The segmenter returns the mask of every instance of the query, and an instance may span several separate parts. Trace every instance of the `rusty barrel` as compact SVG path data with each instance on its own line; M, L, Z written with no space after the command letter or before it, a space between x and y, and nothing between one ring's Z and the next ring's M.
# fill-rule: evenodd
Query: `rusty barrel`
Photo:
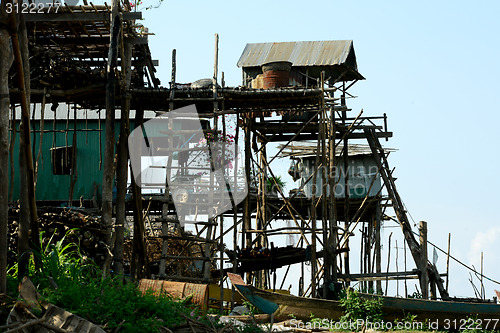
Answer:
M160 295L162 292L167 294L173 298L183 299L190 296L192 297L192 303L199 305L202 311L206 312L208 308L209 292L209 286L206 284L196 284L183 282L141 279L138 287L140 292L144 293L149 290L152 290L154 295Z
M290 72L292 63L287 61L280 61L278 62L270 62L262 65L263 77L263 89L271 89L289 86Z

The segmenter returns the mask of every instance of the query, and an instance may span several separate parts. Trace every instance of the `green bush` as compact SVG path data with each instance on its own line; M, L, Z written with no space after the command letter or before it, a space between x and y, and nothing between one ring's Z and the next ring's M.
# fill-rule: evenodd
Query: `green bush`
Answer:
M181 314L196 316L197 312L193 311L183 303L174 300L166 295L155 296L151 293L141 294L133 283L124 284L116 277L102 280L90 278L84 283L69 279L64 280L57 290L43 290L42 293L48 301L85 318L97 324L104 325L108 328L112 329L122 325L122 332L156 332L161 326L170 327L185 321Z
M373 298L362 298L356 290L349 289L344 297L340 301L341 305L344 309L345 313L340 320L345 321L361 319L366 320L372 322L378 322L382 320L382 308L383 302L382 298L378 297L374 295Z

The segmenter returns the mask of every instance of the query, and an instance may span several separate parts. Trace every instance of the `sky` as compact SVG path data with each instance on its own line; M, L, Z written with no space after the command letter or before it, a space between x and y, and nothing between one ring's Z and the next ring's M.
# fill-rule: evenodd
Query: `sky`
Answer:
M500 67L500 46L498 41L500 2L496 1L344 1L197 1L177 1L165 0L158 8L144 11L144 24L153 34L148 38L153 58L159 60L158 75L164 86L168 86L172 48L177 50L177 82L189 82L213 76L214 52L214 34L219 33L219 75L224 71L226 86L241 85L241 70L236 65L246 43L353 39L359 72L367 79L356 84L349 91L358 98L347 100L354 117L362 108L367 116L387 113L389 128L395 135L386 145L399 150L390 155L389 162L395 169L396 185L414 221L428 221L429 240L445 250L450 232L452 256L479 269L481 252L484 253L484 274L500 281L500 258L496 244L500 242L500 227L498 210L500 185L498 144L500 140L500 132L497 127L500 117L498 98ZM450 268L450 294L458 296L474 296L468 272L452 261ZM500 286L485 281L486 297L491 298ZM440 254L437 265L440 272L446 271L445 255ZM385 242L390 232L400 235L398 228L386 228L384 232ZM143 0L140 9L156 1Z

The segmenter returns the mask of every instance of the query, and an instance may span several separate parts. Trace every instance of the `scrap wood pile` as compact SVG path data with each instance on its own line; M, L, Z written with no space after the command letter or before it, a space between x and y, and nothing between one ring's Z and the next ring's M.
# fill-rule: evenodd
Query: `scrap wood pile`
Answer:
M78 244L82 254L93 260L99 265L105 259L106 247L104 241L107 232L102 228L99 216L90 214L83 210L77 210L58 207L42 207L38 211L40 233L42 238L42 248L45 248L51 239L53 244L63 239L65 244ZM19 214L20 210L19 206L11 206L9 209L9 265L14 264L17 260L17 244L19 224Z
M205 243L199 241L180 239L174 237L180 238L194 236L189 232L182 232L177 228L169 228L169 236L173 237L168 239L168 256L200 257L200 260L180 259L176 259L170 258L166 260L166 269L165 274L172 276L174 275L186 277L194 277L198 278L203 277L203 260L205 247ZM155 275L159 275L159 263L162 256L163 238L157 234L145 238L146 243L148 260L151 274ZM127 264L131 261L133 245L132 239L125 239L124 259ZM217 252L217 244L212 244L211 253ZM216 265L213 261L212 271L216 269Z

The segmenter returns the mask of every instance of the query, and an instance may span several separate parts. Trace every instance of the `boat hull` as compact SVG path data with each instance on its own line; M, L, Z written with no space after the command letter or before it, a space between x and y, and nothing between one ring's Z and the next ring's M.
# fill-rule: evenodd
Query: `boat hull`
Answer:
M441 329L458 330L478 328L489 329L500 329L500 305L493 303L473 303L438 301L418 299L401 298L359 293L360 297L367 299L378 297L382 298L382 317L385 322L406 321L410 320L414 322L429 325L433 329ZM308 298L291 295L285 295L261 290L244 283L241 277L237 278L231 274L230 279L237 289L243 296L250 295L249 301L263 311L269 314L274 314L276 320L284 320L292 318L308 321L311 317L338 321L345 312L338 301ZM269 305L263 310L256 304L276 304L273 306ZM257 303L251 301L258 299Z

